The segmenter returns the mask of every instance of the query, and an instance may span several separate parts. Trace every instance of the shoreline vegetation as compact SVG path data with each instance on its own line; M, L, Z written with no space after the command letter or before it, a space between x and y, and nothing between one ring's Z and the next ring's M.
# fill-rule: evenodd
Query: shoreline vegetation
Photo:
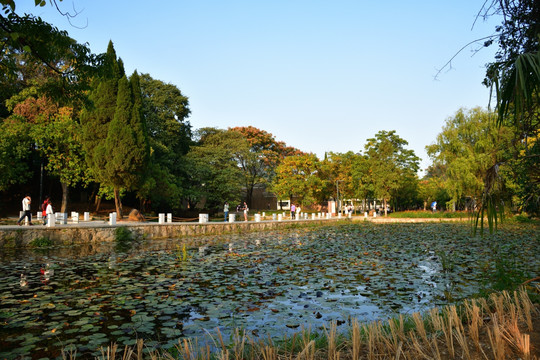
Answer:
M386 321L379 321L363 324L354 319L350 320L346 331L338 331L338 324L334 321L316 332L303 328L292 336L277 340L265 338L237 329L229 341L223 338L218 328L210 337L211 341L201 346L196 339L180 339L174 348L166 350L152 350L146 347L143 339L138 339L135 346L120 348L116 343L101 349L99 359L181 359L185 360L238 359L260 359L264 360L293 359L315 360L320 359L475 359L522 359L529 360L540 359L540 307L531 298L539 299L540 287L528 287L511 292L492 293L486 298L466 300L461 304L432 309L423 314L415 313L409 316L400 315ZM77 359L77 353L65 347L62 355L64 359Z

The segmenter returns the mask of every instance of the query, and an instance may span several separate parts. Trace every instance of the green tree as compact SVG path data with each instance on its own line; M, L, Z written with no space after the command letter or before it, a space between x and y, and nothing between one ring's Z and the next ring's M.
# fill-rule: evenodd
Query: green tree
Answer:
M245 189L248 206L252 206L253 191L256 186L269 183L274 177L276 167L284 157L302 153L297 149L287 146L282 142L276 141L273 135L263 130L250 126L246 127L239 127L231 128L230 130L239 133L244 136L250 145L249 152L240 152L237 160L242 171L242 176Z
M437 137L436 143L429 145L426 149L434 164L444 169L443 178L446 190L450 196L453 210L456 206L481 205L481 200L485 185L484 181L488 172L493 165L503 163L507 154L506 149L511 146L511 133L507 127L495 128L491 120L494 115L477 107L471 110L459 109L454 116L447 119L442 131Z
M321 164L318 158L313 154L304 154L289 156L283 159L276 169L276 175L271 187L272 191L281 199L288 198L292 201L295 197L303 207L311 205L322 201L327 180L320 178Z
M338 153L330 152L326 154L321 166L321 178L327 179L325 190L326 198L337 198L337 190L339 186L339 199L352 199L356 198L354 181L353 176L353 164L355 160L359 155L351 151L344 153Z
M190 186L187 192L187 196L191 209L198 204L212 210L219 210L225 201L236 203L241 200L242 188L242 173L238 165L237 158L242 154L249 151L249 145L247 141L240 133L213 128L198 129L199 142L190 149L186 157Z
M108 128L114 117L117 103L118 85L119 80L125 75L122 64L118 60L112 42L109 42L106 54L104 56L103 63L100 69L99 74L92 82L92 90L89 96L90 103L83 110L81 114L81 118L83 146L86 154L86 158L93 175L97 181L101 180L101 171L105 166L106 159L102 156L103 152L98 149L103 146L108 134Z
M179 209L188 187L187 183L189 178L185 157L192 143L192 135L191 126L187 119L190 113L188 100L175 85L165 83L159 80L154 79L148 74L142 74L140 79L143 104L143 114L146 121L151 151L151 160L148 167L148 175L143 186L139 191L141 197L151 199L154 208Z
M540 180L537 174L540 173L540 150L538 144L540 126L540 2L535 0L492 0L484 4L480 14L486 17L496 14L503 17L502 25L496 27L496 35L484 44L489 47L496 38L499 47L493 62L488 65L484 83L491 88L495 96L499 127L506 125L513 128L518 142L525 144L522 148L517 147L513 155L514 159L505 165L513 167L511 171L516 179L522 182L516 186L524 191L519 191L521 207L538 216L540 208ZM500 186L498 172L500 164L494 163L489 170L485 179L485 187L483 195L482 210L487 210L490 229L497 219L495 210L500 204L496 200ZM527 145L531 141L532 146Z
M446 204L450 199L446 190L444 186L444 183L441 177L426 176L425 178L421 180L418 184L418 197L422 200L423 204L423 210L427 210L429 204L436 200L438 204Z
M67 32L59 30L55 27L39 18L31 15L18 16L15 12L15 3L11 1L2 1L3 10L0 14L0 46L2 50L0 54L0 96L3 101L0 102L0 117L8 116L4 101L13 95L20 92L26 84L30 75L34 75L38 72L45 72L56 75L48 77L55 80L44 83L40 88L41 94L58 103L73 102L74 98L83 95L82 91L87 85L85 80L90 78L99 59L93 55L85 44L79 44L68 36Z
M65 213L67 209L68 201L69 188L88 181L88 173L80 138L80 124L72 118L72 109L68 108L61 108L54 118L46 122L41 122L32 127L31 135L37 146L38 150L46 160L45 167L49 174L59 179L62 187L62 202L60 211Z
M104 166L100 170L103 184L111 186L114 190L115 204L118 216L122 218L123 212L120 194L121 189L134 190L142 183L143 173L147 164L149 151L144 122L141 114L142 104L138 76L136 72L131 77L131 84L124 75L118 82L118 89L117 100L114 117L109 125L105 142L99 145L96 150L96 156L103 160Z
M29 157L33 149L33 140L30 135L31 125L25 118L15 115L2 121L0 128L0 191L6 191L13 185L23 183L30 178L31 170L29 163L26 161Z
M365 149L368 160L370 177L373 187L374 195L382 200L385 211L385 216L387 216L387 205L392 196L393 192L397 191L403 184L405 178L416 176L419 166L419 158L415 155L413 150L404 149L408 142L396 135L395 131L379 131L374 138L367 139Z
M370 165L368 156L364 155L357 155L353 160L351 171L352 180L354 191L353 193L355 198L362 199L364 204L368 204L368 199L373 198L374 196L374 189L373 185Z

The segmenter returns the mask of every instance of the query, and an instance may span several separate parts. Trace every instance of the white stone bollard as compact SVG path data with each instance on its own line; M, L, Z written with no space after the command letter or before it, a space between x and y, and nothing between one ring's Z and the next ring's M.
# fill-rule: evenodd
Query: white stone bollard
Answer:
M56 219L59 224L67 224L67 213L61 213L57 212L55 215Z
M374 218L377 217L377 214L374 210L373 216Z
M90 220L90 216L89 212L84 212L84 221L88 221Z
M275 221L276 221L277 217L277 214L273 213L275 214L272 214L272 220Z
M348 214L348 218L352 218L352 214L350 211Z
M165 222L165 214L163 213L159 213L158 216L158 223L160 224L164 224Z
M173 222L172 217L172 213L167 213L167 223L171 223Z
M77 212L71 212L71 219L73 223L79 223L79 213Z
M364 212L364 218L367 218L368 217L368 213L366 212Z
M283 219L283 215L282 214L278 214L278 221L282 221Z
M260 222L261 220L261 214L255 214L254 216L255 222Z
M42 212L37 212L36 215L37 220L40 221L42 220Z
M339 213L338 214L338 218L341 218L342 216L341 212Z
M117 213L115 212L113 212L109 214L109 225L111 226L116 225L117 215Z
M229 222L233 223L234 221L235 223L236 215L236 214L229 214Z
M265 219L265 215L266 215L264 211L262 214L262 219L264 220Z
M204 223L208 222L208 214L199 214L199 223Z
M56 223L55 214L49 214L47 218L47 227L54 227Z

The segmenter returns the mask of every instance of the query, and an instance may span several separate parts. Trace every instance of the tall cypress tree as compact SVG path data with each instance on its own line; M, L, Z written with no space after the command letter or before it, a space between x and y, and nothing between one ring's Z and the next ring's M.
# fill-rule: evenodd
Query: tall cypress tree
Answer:
M148 163L149 155L149 146L146 126L142 112L142 99L139 76L135 71L129 81L124 72L124 66L122 60L117 58L112 42L110 42L104 60L100 76L95 82L94 90L89 97L93 106L86 110L82 117L83 133L83 142L87 155L87 161L92 171L94 178L102 185L113 187L117 213L120 218L124 215L119 192L123 189L132 190L140 186Z
M124 75L124 71L122 62L118 60L112 42L109 43L100 71L100 75L93 80L93 89L89 95L90 103L81 115L82 135L82 141L84 149L86 153L86 159L94 178L98 181L102 181L102 171L105 159L101 156L103 152L101 148L102 147L108 134L109 125L114 117L116 107L118 88L118 80Z
M133 74L130 83L125 76L118 81L118 91L116 109L113 120L110 124L102 155L106 160L103 172L103 181L113 187L117 212L119 217L123 217L123 212L120 194L121 189L134 190L141 183L148 160L149 149L145 126L141 112L142 102L137 72Z

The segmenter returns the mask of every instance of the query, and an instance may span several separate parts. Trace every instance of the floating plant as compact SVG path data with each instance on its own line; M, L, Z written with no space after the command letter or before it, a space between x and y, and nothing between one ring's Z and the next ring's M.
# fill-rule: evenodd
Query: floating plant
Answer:
M260 336L280 336L297 331L303 325L317 328L333 320L342 325L354 318L365 321L387 318L398 313L412 313L477 294L496 270L494 262L501 255L496 244L505 244L505 254L520 273L530 274L540 268L540 250L535 228L506 227L489 239L471 237L467 226L455 224L418 224L376 225L361 224L318 228L208 237L198 238L192 246L184 240L150 241L132 245L128 252L105 246L107 251L91 253L86 256L62 256L60 248L57 255L35 253L9 259L3 256L0 269L3 275L0 279L0 358L11 358L48 349L47 357L59 356L61 347L70 344L81 354L94 354L101 345L113 342L132 346L139 337L166 348L182 337L204 337L217 326L226 337L238 326Z

